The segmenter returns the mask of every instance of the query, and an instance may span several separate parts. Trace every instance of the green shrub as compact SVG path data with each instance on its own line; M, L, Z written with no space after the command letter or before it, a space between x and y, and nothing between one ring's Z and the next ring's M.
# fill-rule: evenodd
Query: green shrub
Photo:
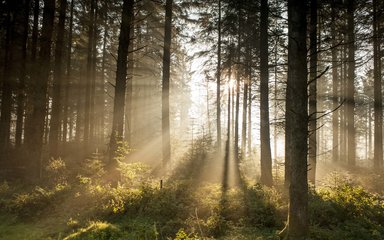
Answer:
M69 189L69 185L65 185L58 184L54 188L50 189L44 188L37 186L30 192L20 193L15 194L12 199L8 199L6 206L9 211L15 213L19 216L24 217L31 217L39 214L43 210L54 205L59 201L60 197L64 195Z
M278 218L277 209L281 203L281 197L279 193L275 189L271 188L265 187L259 184L251 187L246 188L246 197L247 219L249 223L257 227L265 227L270 228L282 225L281 220Z
M384 221L384 206L379 197L364 190L361 186L357 186L348 181L341 181L331 187L321 189L316 192L311 190L310 194L309 209L310 217L314 239L384 239L384 228L382 224ZM323 238L316 236L324 236Z
M50 159L45 168L47 182L55 184L66 184L67 182L68 176L68 172L65 161L64 162L61 158L53 159L54 158Z

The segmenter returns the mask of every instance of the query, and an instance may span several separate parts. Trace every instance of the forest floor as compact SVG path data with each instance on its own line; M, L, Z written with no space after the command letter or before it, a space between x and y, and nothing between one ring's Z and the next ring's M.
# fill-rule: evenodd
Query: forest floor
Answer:
M160 189L160 178L154 176L150 167L141 163L121 163L119 167L118 182L111 182L101 160L90 159L75 163L59 159L49 161L46 170L46 178L38 184L32 185L14 181L0 183L0 239L13 240L64 239L68 240L81 239L130 239L134 240L151 239L235 239L279 239L278 232L284 227L287 211L287 201L281 183L277 182L275 188L267 188L246 179L237 184L234 179L236 175L233 169L233 165L229 164L228 188L222 188L224 166L210 150L212 146L204 140L200 140L184 156L173 172L163 179L163 185ZM309 196L310 234L311 239L378 239L384 239L384 179L382 175L352 170L342 170L341 167L327 166L321 185L316 190L311 189Z

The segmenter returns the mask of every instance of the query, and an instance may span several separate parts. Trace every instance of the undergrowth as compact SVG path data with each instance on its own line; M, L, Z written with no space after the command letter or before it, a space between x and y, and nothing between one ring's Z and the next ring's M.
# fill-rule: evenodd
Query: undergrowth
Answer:
M7 235L7 239L56 239L79 240L97 239L102 240L127 239L138 240L169 239L186 240L209 239L278 239L278 231L283 228L287 212L287 201L281 196L282 189L264 187L259 184L244 183L241 187L235 187L223 190L221 184L196 182L204 162L209 160L210 141L199 140L184 157L181 164L165 180L161 189L160 179L152 176L150 167L141 163L126 161L124 157L129 151L124 148L119 156L119 163L116 178L120 180L115 184L105 180L107 172L105 163L99 159L84 160L77 169L70 169L63 159L51 160L46 169L46 179L38 186L27 186L15 183L0 182L0 193L1 219L7 219L0 223L0 238ZM335 175L326 186L309 191L309 206L311 239L384 239L384 202L380 195L371 193L359 185Z

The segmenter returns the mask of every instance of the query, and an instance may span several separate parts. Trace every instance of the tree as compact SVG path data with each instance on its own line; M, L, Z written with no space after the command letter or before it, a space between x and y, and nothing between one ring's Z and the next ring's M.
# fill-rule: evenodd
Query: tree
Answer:
M218 43L217 52L217 67L216 78L217 76L216 83L216 111L217 117L216 121L217 129L217 149L220 156L221 152L221 102L221 86L220 88L221 82L221 31L221 0L218 0L218 36L217 45Z
M269 79L268 62L268 13L269 9L268 4L268 0L261 0L260 31L260 128L261 150L261 175L260 182L268 186L271 186L273 181L272 176L272 163L270 143L269 112L269 90L268 83Z
M170 65L171 57L170 59L171 51L170 52L171 45L172 23L172 8L173 0L166 0L165 13L164 39L163 60L162 90L162 145L163 167L170 161L171 157L170 134L170 129L169 106L169 97L170 75Z
M382 106L382 95L381 62L381 56L380 41L381 43L380 25L378 19L378 9L379 5L377 0L373 0L373 49L374 71L374 169L377 170L381 169L383 165L383 147L382 124L383 119L382 115L383 113Z
M91 0L90 3L89 17L88 28L88 37L87 54L86 77L85 101L84 125L84 141L85 151L87 154L88 150L90 137L92 134L90 124L92 120L91 111L92 103L91 101L93 76L92 72L93 64L94 44L95 44L94 37L94 22L96 17L95 13L96 5L96 0Z
M52 114L50 124L50 133L49 137L50 145L50 154L54 157L58 157L58 147L60 136L60 128L62 104L62 93L63 65L64 39L65 22L66 16L67 0L60 0L59 13L59 18L57 30L55 49L54 75L53 82Z
M6 12L6 20L4 66L2 74L3 79L1 88L2 90L1 100L0 127L0 155L4 154L11 146L10 140L11 130L11 117L13 105L13 95L16 91L17 80L19 80L19 97L21 97L21 91L24 86L25 77L26 45L27 29L28 17L29 1L25 0L21 1L13 1L9 0L5 2Z
M310 56L309 84L309 118L309 145L308 153L309 161L309 177L308 175L309 181L313 184L315 184L316 176L316 169L317 147L317 51L318 53L317 44L317 0L310 0L310 48L309 52Z
M130 30L132 22L133 16L133 10L134 0L124 0L123 4L122 17L119 40L118 52L117 61L116 80L114 92L115 92L114 98L113 115L112 130L110 139L109 160L111 164L115 164L114 159L119 142L123 140L124 134L124 120L125 100L126 90L127 68L128 52L130 41Z
M348 51L348 68L347 72L348 80L347 78L346 101L346 115L347 131L348 135L347 140L348 140L347 144L348 164L354 166L356 162L356 154L355 123L355 88L354 84L355 76L355 24L354 20L355 4L355 0L347 0L347 29Z
M26 157L30 160L29 164L33 179L34 178L41 177L41 164L43 141L43 137L45 128L45 120L47 105L48 80L50 71L51 51L55 6L55 0L45 0L44 3L42 28L41 32L39 57L36 66L36 71L32 79L30 92L31 100L33 107L31 114L27 119L25 133L25 143L29 153Z
M73 25L74 5L74 1L76 0L71 0L70 9L69 28L67 46L66 72L65 81L64 97L63 116L63 120L62 141L66 142L68 134L68 127L69 119L69 112L70 108L69 103L70 103L69 99L70 93L71 75L72 67L72 58L71 58L73 35Z
M306 43L307 25L306 14L307 10L307 1L297 0L288 0L288 75L286 93L286 133L289 137L286 143L286 155L290 160L290 165L289 204L288 221L286 227L281 233L286 239L306 239L308 234L308 193L307 168L308 112L307 71L307 47Z
M339 159L339 148L340 150L339 143L339 112L341 111L336 111L340 101L338 100L340 99L338 90L339 86L339 79L337 62L337 54L338 54L336 46L337 45L336 38L337 34L335 25L336 17L336 0L332 0L331 5L331 17L332 21L331 26L332 50L331 48L332 62L332 82L333 94L332 92L333 98L333 107L334 111L332 115L332 124L333 128L332 135L332 156L333 162L337 162Z

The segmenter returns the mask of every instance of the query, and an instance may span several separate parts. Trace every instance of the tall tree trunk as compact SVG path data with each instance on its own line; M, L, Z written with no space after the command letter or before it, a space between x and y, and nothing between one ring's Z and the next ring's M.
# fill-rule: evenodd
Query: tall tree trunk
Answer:
M228 189L229 171L230 150L231 136L231 92L232 94L230 84L228 84L228 94L227 123L227 137L225 147L224 163L223 180L223 184L222 182L224 192ZM232 56L230 52L229 58L228 83L230 83L231 79L231 74L232 70L231 63L232 59L231 58Z
M382 168L383 164L383 135L382 133L383 129L382 124L383 120L382 113L383 115L382 104L382 98L381 59L381 53L380 44L381 40L380 29L380 25L378 21L378 0L373 0L373 33L374 63L374 168L377 172Z
M15 1L8 0L6 3L7 11L6 21L5 52L5 57L4 62L1 101L0 131L0 149L1 159L5 159L4 155L7 151L10 146L10 138L11 116L13 102L12 99L12 95L14 90L15 80L13 77L14 73L13 72L15 62L14 61L14 57L16 50L16 46L13 42L15 29L14 31L15 25L14 15L19 6Z
M171 46L172 24L172 8L173 0L166 0L165 13L164 41L163 62L162 88L162 148L163 166L165 166L171 159L170 131L169 97L170 77L170 68L171 60L170 56L171 54L170 50Z
M247 130L247 113L248 99L248 95L249 85L248 83L249 79L245 79L244 82L243 102L242 111L242 123L241 144L241 148L242 154L245 158L246 154L246 150L247 134L246 136Z
M108 32L107 28L108 16L109 15L105 14L104 19L104 28L103 43L102 54L101 73L101 77L100 81L101 87L101 94L100 98L101 106L99 106L101 109L100 128L100 142L104 144L105 132L104 130L105 126L105 116L104 116L106 112L105 109L105 99L104 88L105 80L106 68L107 48ZM132 104L128 102L127 104ZM129 67L128 70L129 72Z
M337 54L337 50L336 45L337 44L336 37L337 36L335 24L331 24L331 28L332 42L333 47L331 51L332 59L332 78L333 96L332 100L333 104L333 108L334 112L332 114L332 156L333 162L338 162L339 160L339 110L336 111L336 109L340 103L339 96L338 88L339 84L338 73ZM336 10L335 1L337 0L332 0L331 6L332 10L332 22L334 23L336 20Z
M355 4L355 0L347 0L347 28L348 50L348 68L347 93L346 103L347 111L347 123L348 141L347 146L348 160L348 164L353 167L356 163L356 158L355 127L354 123L355 107L355 102L354 95L355 89L354 85L355 75L355 25L354 20Z
M129 144L131 147L132 122L132 106L133 86L133 81L134 73L133 75L134 67L134 46L133 48L134 43L133 41L135 32L133 27L132 26L130 36L131 34L131 40L128 56L128 70L130 74L129 75L127 81L126 105L126 109L125 116L126 114L125 123L126 121L125 139Z
M221 82L221 0L218 0L218 9L219 13L218 20L218 39L217 60L217 67L216 78L217 76L216 85L216 111L217 117L216 121L217 129L217 149L220 156L221 152L221 86L220 88Z
M122 19L120 30L117 64L116 79L114 100L113 117L112 129L110 141L110 147L109 151L110 161L111 164L116 164L114 159L118 145L119 141L122 141L124 136L124 120L125 98L126 90L127 68L128 52L130 41L130 31L133 15L133 10L134 0L124 0L123 4Z
M28 31L29 19L29 8L30 0L26 0L22 3L24 4L20 15L21 19L20 24L20 48L21 54L20 52L21 57L20 62L20 69L19 78L17 100L17 112L16 131L15 140L17 149L21 146L22 142L23 125L24 121L25 101L25 83L26 77L27 47Z
M91 71L91 85L90 102L89 115L90 113L89 126L89 139L91 140L93 146L97 141L98 137L96 133L96 129L97 115L95 109L96 90L97 74L97 70L96 66L97 62L97 51L96 49L98 41L98 30L97 26L98 16L98 2L99 1L95 0L93 20L93 25L92 48Z
M61 92L62 92L63 68L63 62L64 40L64 31L66 15L67 0L60 0L59 13L59 19L57 27L57 32L55 48L55 60L54 64L53 87L52 110L50 125L50 133L49 137L50 149L50 155L55 158L57 158L59 154L59 147L61 115L62 105L61 101L62 97Z
M238 180L240 176L238 173L239 173L240 162L239 153L239 121L240 99L240 90L241 72L241 68L240 64L241 56L240 58L241 52L241 39L240 28L238 33L237 60L236 74L235 97L235 110L234 135L234 149L235 171L236 175L235 179Z
M311 183L315 185L316 175L316 169L317 147L317 54L317 0L310 0L310 56L309 91L309 122L308 126L309 136L309 147L308 151L309 163L308 162L309 167L308 178Z
M73 24L74 0L71 0L70 9L69 29L68 36L67 49L66 70L65 82L64 87L65 87L64 91L64 99L63 118L62 142L66 142L68 137L68 120L69 118L68 113L70 109L69 102L71 80L71 76L72 68L71 64L72 58L71 60L72 44Z
M307 239L308 233L308 193L307 170L307 164L308 116L308 102L307 79L307 45L306 47L307 25L306 13L307 7L307 1L303 0L288 0L288 73L286 103L286 133L289 137L287 142L286 155L290 157L290 174L289 197L289 203L288 222L286 227L281 234L285 235L285 239Z
M85 102L84 125L84 148L86 155L89 150L89 143L91 132L90 134L91 109L91 105L92 77L93 59L94 29L95 7L95 0L91 0L90 7L89 15L88 32L88 40L87 53L86 80Z
M43 19L40 41L40 46L39 57L37 65L36 74L32 80L31 84L33 109L28 124L26 124L26 129L25 142L29 152L28 156L32 177L36 178L41 176L41 164L43 141L43 136L45 128L45 119L47 111L47 96L48 80L50 72L51 48L53 28L55 8L55 0L44 0Z
M248 126L247 137L247 150L250 157L252 157L252 76L251 74L250 78L248 94L248 121L247 128Z
M260 129L261 151L260 162L261 160L261 177L260 179L261 183L270 186L273 184L272 173L272 163L270 143L269 112L269 88L268 84L269 80L268 61L268 44L268 13L269 9L268 4L268 0L261 0L260 30L260 97Z
M347 158L347 122L346 118L347 118L346 110L347 108L346 103L347 93L346 95L347 81L347 45L345 43L341 51L340 56L342 60L341 69L341 74L340 81L341 79L340 89L341 95L344 102L344 103L341 109L340 118L340 159L344 162L346 162ZM343 34L343 39L344 43L348 42L347 41L346 36L347 35Z

